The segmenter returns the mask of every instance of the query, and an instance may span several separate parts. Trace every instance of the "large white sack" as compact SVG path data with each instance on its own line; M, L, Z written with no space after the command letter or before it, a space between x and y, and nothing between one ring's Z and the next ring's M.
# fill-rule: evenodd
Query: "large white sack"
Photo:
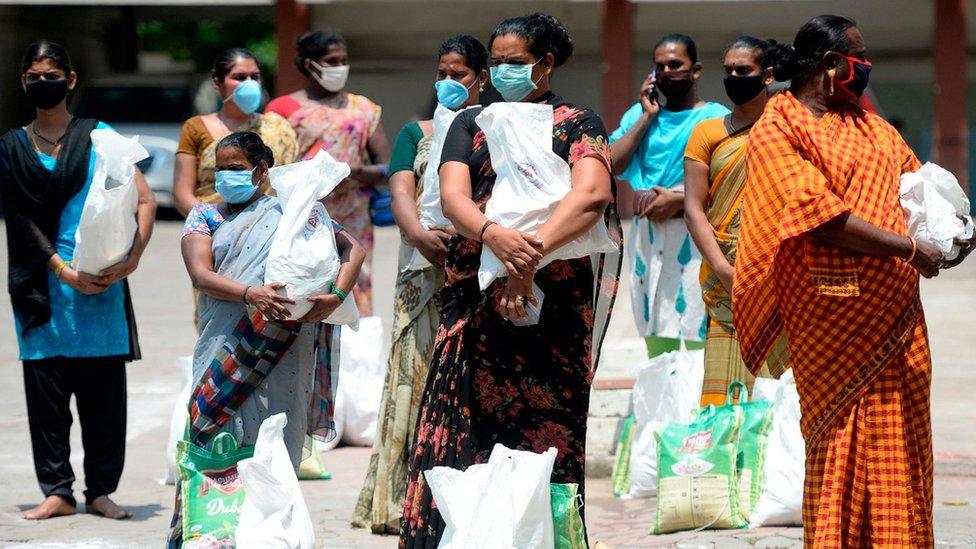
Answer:
M657 494L657 464L658 458L657 443L654 433L663 430L670 422L687 423L691 420L693 413L700 408L701 395L704 373L704 351L683 349L660 355L644 362L635 368L636 379L632 396L635 420L635 434L629 462L630 488L628 498L649 498Z
M281 282L286 285L278 292L295 300L297 304L288 306L289 319L295 320L305 315L314 305L305 298L328 293L336 279L340 266L332 220L321 200L334 190L350 173L349 165L337 161L325 151L320 151L313 159L273 168L269 171L271 184L277 193L283 212L269 252L265 274L265 284ZM336 313L350 314L350 305L344 304ZM336 324L350 323L335 320L331 316L326 322Z
M455 118L460 111L454 111L438 104L433 117L433 129L432 140L428 155L427 166L423 178L419 200L418 211L420 224L426 229L436 226L446 227L453 224L444 216L441 205L439 171L440 160L448 131ZM420 270L433 266L420 252L415 249L409 263L404 270Z
M927 163L916 172L902 174L900 181L901 204L906 216L909 232L916 240L925 240L936 244L948 260L956 258L961 248L953 243L956 238L967 239L972 237L974 228L970 213L970 203L954 175L934 163Z
M283 438L283 430L288 420L284 413L279 413L264 420L259 430L253 457L238 462L238 470L246 494L242 506L235 538L236 546L242 549L252 548L313 549L315 540L313 525L291 460Z
M124 260L131 248L138 228L136 217L138 202L138 192L135 181L136 164L150 155L136 137L127 138L111 129L96 129L91 132L92 145L96 158L92 183L86 198L75 237L75 249L72 262L76 270L90 274L98 274L103 270Z
M163 483L169 485L174 485L179 477L178 465L176 461L177 443L182 440L187 426L189 402L192 391L192 355L178 358L181 374L181 389L174 404L170 424L169 437L166 448L167 468Z
M510 102L501 102L485 107L475 120L485 134L496 179L491 196L486 205L485 216L502 226L535 235L551 216L559 202L572 188L571 171L568 163L552 151L553 110L551 105ZM617 250L617 244L610 236L606 226L601 220L577 239L559 248L543 258L538 267L541 268L553 261L583 257ZM484 290L497 278L507 276L507 269L486 245L482 251L478 285Z
M356 446L372 446L376 436L378 417L386 371L386 365L383 359L385 344L381 317L367 317L360 320L358 331L343 328L340 337L339 368L339 379L336 394L334 417L336 434L330 442L319 443L322 450L331 450L341 442Z
M445 467L436 467L424 473L437 507L447 524L438 547L442 549L493 549L497 548L548 549L554 547L554 539L550 493L551 475L557 451L554 447L541 454L531 452L512 450L496 443L486 464L471 466L464 472Z
M774 403L773 425L768 435L764 469L764 487L759 500L749 519L750 527L802 525L802 502L805 473L805 445L800 428L800 410L799 399L792 370L787 370L779 380L756 378L753 400L767 400Z

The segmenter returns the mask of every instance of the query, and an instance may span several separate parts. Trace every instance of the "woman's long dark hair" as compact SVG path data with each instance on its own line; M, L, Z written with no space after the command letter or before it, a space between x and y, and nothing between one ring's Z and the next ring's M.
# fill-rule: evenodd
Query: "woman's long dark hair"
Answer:
M216 151L229 147L239 149L253 166L257 166L262 161L266 162L268 168L274 166L274 159L273 154L270 148L266 146L261 138L257 133L250 131L244 131L242 132L236 132L226 136L219 141L216 147Z
M529 50L537 60L543 58L551 52L555 57L554 66L558 67L564 64L572 55L574 51L574 45L568 31L559 20L548 14L538 12L530 15L506 19L500 22L491 35L489 43L490 49L496 37L511 34L515 35L527 41Z
M795 37L792 45L784 44L776 44L771 55L773 59L774 77L779 81L793 80L794 82L806 80L819 67L824 55L830 51L845 52L849 47L846 34L847 30L856 26L856 22L844 17L832 15L821 15L810 20L801 27Z

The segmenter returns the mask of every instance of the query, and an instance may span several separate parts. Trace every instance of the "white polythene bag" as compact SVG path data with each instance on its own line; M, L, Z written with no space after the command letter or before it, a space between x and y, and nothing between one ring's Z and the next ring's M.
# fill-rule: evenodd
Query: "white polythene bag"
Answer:
M534 235L545 223L572 187L571 172L568 163L552 151L553 110L551 105L510 102L501 102L485 107L475 120L485 134L496 179L491 196L486 205L485 216L502 226ZM592 228L575 240L563 246L544 257L538 267L542 267L553 261L583 257L617 250L617 244L610 236L606 225L599 220ZM507 269L486 245L482 251L478 285L484 290L494 279L507 275Z
M440 183L438 170L441 156L448 132L452 123L460 111L454 111L438 104L435 110L433 120L433 132L431 144L428 155L427 166L422 180L421 193L419 199L418 212L420 224L426 229L436 226L446 227L453 225L444 215L441 207L440 194ZM421 270L432 266L430 262L415 248L409 264L403 270Z
M259 430L253 457L238 462L238 469L246 494L241 510L235 538L236 546L241 549L254 548L313 549L315 538L312 522L291 460L283 439L283 430L287 422L286 414L279 413L264 420Z
M313 306L306 297L328 293L337 276L340 266L332 220L321 201L351 173L348 165L337 161L325 151L320 151L313 159L273 168L269 172L271 184L277 193L283 212L269 252L265 274L265 284L280 282L286 284L279 292L295 300L295 305L288 306L289 319L295 320L305 315ZM330 318L326 322L336 324L348 323L335 321Z
M967 239L972 237L974 228L972 219L969 214L970 203L954 175L934 163L927 163L916 172L902 174L900 181L901 204L906 216L909 232L916 240L925 240L936 244L948 260L956 258L960 251L960 247L954 244L954 238Z
M78 227L75 236L75 250L72 262L76 270L90 274L98 274L103 270L124 260L132 246L137 229L136 213L138 202L138 192L135 181L136 163L150 156L136 137L127 138L111 129L96 129L91 131L91 140L96 159L91 186L86 197Z
M699 408L704 374L704 351L683 349L660 355L644 362L635 368L636 379L632 397L635 419L635 431L629 466L630 484L629 498L649 498L657 494L657 467L658 453L655 432L663 430L669 422L688 423L693 413Z
M550 490L551 475L557 451L554 447L541 454L531 452L512 450L500 444L495 444L487 464L474 465L463 472L444 467L436 467L423 473L446 526L439 545L439 549L488 548L550 549L554 544Z
M187 426L189 402L192 391L192 355L190 356L179 357L178 361L181 372L181 389L174 404L171 418L169 436L166 449L167 467L163 483L169 485L173 485L179 477L178 467L176 461L177 444L183 437Z
M764 469L764 487L758 502L749 519L750 527L802 525L802 502L805 473L805 445L800 428L800 405L792 370L787 370L779 380L756 378L753 400L767 400L774 403L773 424L768 435Z
M378 417L386 371L383 358L384 340L382 321L380 317L365 317L360 320L358 330L342 329L340 336L339 367L339 379L336 394L334 418L336 436L329 442L321 443L323 450L331 450L341 442L356 446L372 446L376 436Z

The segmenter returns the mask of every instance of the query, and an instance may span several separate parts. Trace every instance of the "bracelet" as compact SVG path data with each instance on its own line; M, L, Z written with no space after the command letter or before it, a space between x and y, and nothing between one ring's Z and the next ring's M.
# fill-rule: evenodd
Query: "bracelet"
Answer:
M251 286L247 286L244 291L242 297L242 302L247 305L249 305L247 298L248 291L253 287Z
M482 227L479 234L479 241L483 242L485 231L491 226L496 224L497 223L491 220L489 220L485 222L485 223Z
M906 258L901 258L901 261L908 263L913 260L917 253L917 243L915 238L908 236L912 247L910 255Z
M344 302L348 296L348 292L344 291L337 286L333 286L331 293L336 296L340 299L340 303Z
M61 260L60 259L60 263L54 268L54 273L56 276L56 278L60 279L63 271L68 265L67 261Z

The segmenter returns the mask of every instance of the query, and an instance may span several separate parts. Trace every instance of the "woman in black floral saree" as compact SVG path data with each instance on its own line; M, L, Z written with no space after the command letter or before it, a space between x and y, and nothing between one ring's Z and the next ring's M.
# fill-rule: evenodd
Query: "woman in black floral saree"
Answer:
M459 233L449 245L441 321L418 424L417 444L409 472L400 547L432 548L438 545L444 526L422 473L438 465L462 469L486 460L496 442L514 449L542 452L553 446L559 450L552 476L553 483L578 483L583 492L586 426L590 388L617 287L621 252L553 262L535 271L541 257L577 238L597 223L605 223L622 251L619 222L612 200L614 193L606 131L600 118L592 111L570 105L549 90L550 73L570 57L573 45L564 27L550 15L538 14L502 21L491 36L492 80L505 100L551 104L554 110L553 151L570 164L573 187L535 236L495 225L482 214L495 182L488 145L475 120L481 108L465 110L454 121L442 154L440 173L443 210ZM510 274L480 291L477 276L484 244L506 265ZM533 281L545 295L539 324L518 328L510 322L524 316Z

